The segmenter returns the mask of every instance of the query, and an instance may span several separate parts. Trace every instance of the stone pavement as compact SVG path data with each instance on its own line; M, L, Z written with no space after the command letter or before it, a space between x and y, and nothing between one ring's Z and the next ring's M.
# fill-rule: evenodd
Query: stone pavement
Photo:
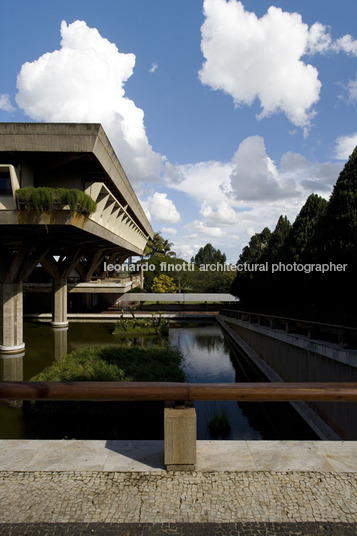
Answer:
M166 472L161 466L162 442L30 441L2 440L0 446L0 536L106 535L111 536L186 535L302 535L306 536L357 535L357 442L295 442L275 441L198 442L198 466L195 472Z

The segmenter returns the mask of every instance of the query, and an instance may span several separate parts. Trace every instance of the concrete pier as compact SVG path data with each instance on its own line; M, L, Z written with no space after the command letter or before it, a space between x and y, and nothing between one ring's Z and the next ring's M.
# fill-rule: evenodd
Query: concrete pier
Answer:
M164 411L164 423L165 453L164 458L166 467L168 471L186 471L195 469L196 461L196 412L194 407L189 407L182 406L178 407L166 407Z
M23 341L23 299L22 282L16 283L5 283L0 286L0 353L17 353L26 347Z
M67 278L62 278L58 277L53 279L53 302L52 319L51 326L54 328L61 328L68 327L67 310L68 310L67 301L68 290L67 287Z

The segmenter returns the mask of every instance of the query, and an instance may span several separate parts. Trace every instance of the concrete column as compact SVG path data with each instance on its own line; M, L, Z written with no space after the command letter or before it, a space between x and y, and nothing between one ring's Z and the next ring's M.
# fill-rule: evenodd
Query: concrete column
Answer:
M52 319L51 326L57 328L57 327L62 328L68 326L67 313L67 277L63 278L59 277L55 277L53 280L53 300Z
M195 469L196 459L196 412L194 407L188 407L180 406L178 407L166 407L164 411L164 462L168 471L186 471Z
M26 347L23 341L23 286L21 281L17 283L5 283L0 285L0 353L18 353Z

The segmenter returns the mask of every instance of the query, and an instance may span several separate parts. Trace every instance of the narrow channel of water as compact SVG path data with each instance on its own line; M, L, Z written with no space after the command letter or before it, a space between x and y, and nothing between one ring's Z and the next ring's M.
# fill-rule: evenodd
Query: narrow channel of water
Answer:
M288 403L196 402L198 439L316 439L315 435ZM119 346L123 343L112 334L114 323L73 322L68 331L53 330L46 324L26 323L24 335L26 350L24 357L8 357L0 358L0 379L26 381L49 365L62 354L86 346L111 345ZM198 325L194 327L169 328L169 341L184 354L183 366L187 382L204 383L224 383L264 380L243 359L234 353L221 329L216 323ZM10 438L63 437L64 423L48 423L48 431L38 422L38 428L25 422L21 405L17 403L0 403L0 438ZM116 428L110 433L119 438L146 439L158 439L163 435L162 422L144 427L140 432L140 426L124 430L133 419L122 419L120 429ZM70 429L70 437L87 438L105 438L105 429L95 431L91 422L81 430L77 429L77 422ZM211 419L224 416L222 421L229 425L219 433L209 426ZM132 344L151 345L157 342L154 337L143 337L129 342ZM145 420L145 402L136 408L138 421Z
M240 403L225 401L196 402L197 424L197 431L198 439L212 439L209 429L210 420L216 416L224 415L229 422L230 430L216 437L219 439L318 439L316 435L288 403ZM171 343L179 348L185 357L184 368L188 383L223 383L257 381L264 381L261 375L231 348L226 336L217 323L209 326L180 329L171 329L169 335Z

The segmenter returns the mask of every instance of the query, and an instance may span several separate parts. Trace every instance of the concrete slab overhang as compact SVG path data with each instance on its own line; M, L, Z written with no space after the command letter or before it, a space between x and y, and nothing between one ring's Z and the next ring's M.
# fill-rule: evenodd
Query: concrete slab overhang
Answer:
M129 255L142 255L142 250L126 239L97 223L78 214L71 215L69 211L57 211L51 214L38 215L35 211L28 212L12 211L0 211L0 225L1 231L0 242L1 246L8 247L18 246L22 243L49 244L54 255L76 246L77 248L86 247L116 251Z
M80 173L84 180L104 183L106 187L126 210L130 216L146 236L153 236L153 230L133 189L103 129L100 124L66 123L0 123L0 164L11 164L19 168L19 176L20 186L24 186L21 180L22 164L31 165L42 182L46 184L46 178L54 174L73 172Z

